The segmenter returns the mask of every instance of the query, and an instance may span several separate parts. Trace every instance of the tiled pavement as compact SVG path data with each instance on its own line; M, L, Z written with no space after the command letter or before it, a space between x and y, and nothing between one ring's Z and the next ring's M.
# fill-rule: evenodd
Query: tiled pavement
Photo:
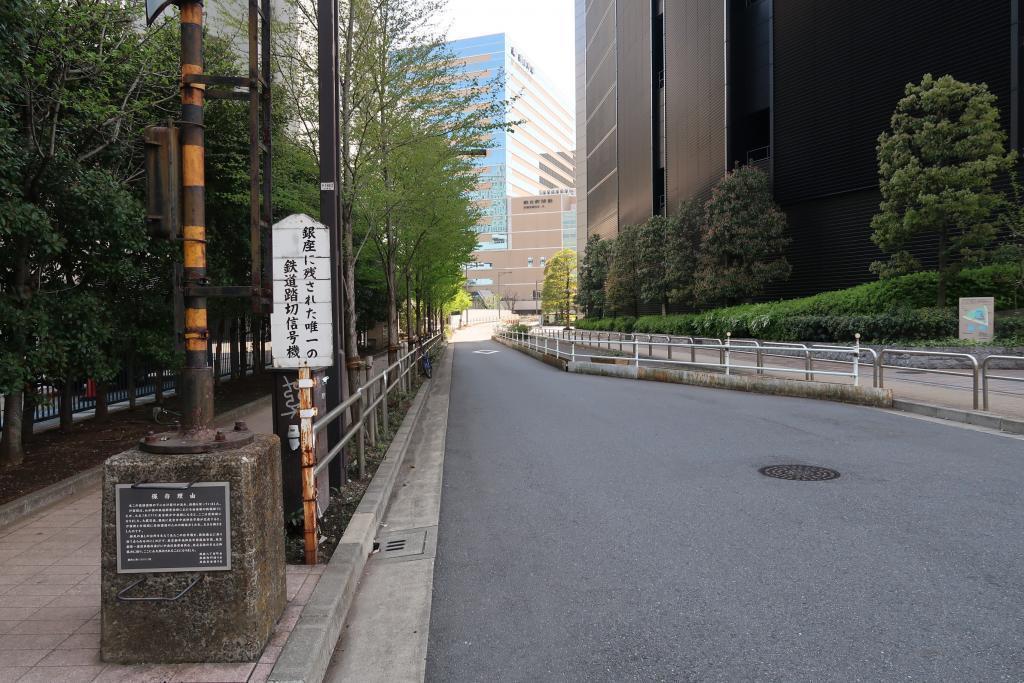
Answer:
M287 579L288 604L259 662L238 664L122 665L102 663L99 656L100 622L100 487L96 488L40 511L25 521L0 529L0 683L115 681L211 681L222 682L265 681L325 567L288 566Z

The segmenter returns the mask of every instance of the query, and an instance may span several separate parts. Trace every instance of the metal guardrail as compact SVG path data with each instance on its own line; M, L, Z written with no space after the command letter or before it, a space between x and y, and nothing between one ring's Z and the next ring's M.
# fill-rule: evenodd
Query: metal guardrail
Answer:
M994 355L990 355L982 360L981 365L982 394L983 398L983 411L989 411L989 386L988 384L990 377L988 373L988 365L990 361L999 360L1012 361L1024 363L1024 356ZM1020 377L1002 376L991 376L991 379L995 379L1007 381L1013 381L1024 382L1024 378Z
M626 357L638 368L644 363L673 364L721 369L727 376L736 371L752 370L756 375L768 372L804 374L806 379L813 380L816 375L851 378L855 385L860 385L860 355L865 349L859 346L859 336L852 347L831 346L821 352L850 354L852 370L848 372L813 368L814 352L820 350L803 344L785 344L747 339L733 339L729 335L724 341L716 338L680 337L689 341L675 341L673 336L665 335L666 342L654 341L654 335L596 332L596 338L588 331L579 334L561 330L556 334L542 329L536 334L499 330L498 334L508 340L535 351L575 361L577 354L600 360L621 360L624 356L600 355L586 350L587 347L602 349L602 341L610 351L614 341L623 352L628 347L633 353ZM766 357L791 357L791 354L765 353L773 349L780 351L793 350L805 358L804 368L765 365ZM695 360L697 349L719 351L719 362L715 363ZM641 346L648 346L648 355L653 356L654 347L665 347L667 358L645 358L640 355ZM691 361L672 359L672 349L690 349ZM733 355L754 354L755 365L737 363ZM583 351L577 350L577 345L584 347Z
M309 367L300 367L298 384L299 392L300 442L304 521L305 564L316 564L318 560L318 545L316 541L316 490L315 479L342 450L355 439L357 446L357 458L360 478L365 477L365 443L368 438L372 447L375 443L378 431L378 410L382 425L388 425L388 396L394 390L408 391L412 385L412 377L422 353L429 353L443 336L436 334L418 347L400 356L397 361L366 381L344 401L318 418L312 403L313 382ZM330 449L322 461L317 461L315 451L315 437L332 423L347 412L351 412L347 430Z
M727 339L636 333L627 333L566 329L558 330L556 336L549 330L540 329L530 336L549 337L555 336L567 343L611 350L614 342L621 349L632 347L634 362L676 363L699 366L722 367L728 375L734 370L752 370L757 374L768 372L803 372L805 379L813 381L816 375L855 377L855 383L859 383L860 363L869 362L872 368L872 387L884 388L884 370L909 370L916 373L971 377L972 406L977 411L980 399L981 410L989 411L989 380L1024 382L1024 377L990 374L990 363L997 361L1024 362L1024 356L990 355L979 361L973 354L890 348L879 351L860 345L858 333L853 346L764 341L752 339ZM959 372L943 369L884 364L885 358L899 355L955 358L967 362L971 372ZM849 373L827 371L814 368L816 351L851 354L849 360L838 358L817 358L823 363L855 366ZM792 358L794 353L804 356L804 370L765 366L765 358ZM719 350L719 363L696 363L697 349ZM654 357L654 347L665 347L667 358L643 358L638 355L640 345L647 345L647 355ZM752 353L755 357L754 366L735 364L733 356ZM673 348L690 348L690 362L673 359ZM612 358L620 360L621 356L602 356L579 352L573 345L568 353L571 358L582 355L603 359ZM539 343L526 341L526 345L539 351L550 350ZM565 356L565 352L557 348L554 353ZM861 354L865 354L870 357L862 361Z
M884 388L884 360L887 355L905 355L939 357L965 359L970 362L972 369L971 375L947 370L929 369L927 371L934 374L941 374L957 376L972 376L972 385L973 407L976 411L979 406L979 362L972 354L949 352L941 352L918 350L884 349L878 354L876 361L878 388ZM897 366L887 366L892 368Z

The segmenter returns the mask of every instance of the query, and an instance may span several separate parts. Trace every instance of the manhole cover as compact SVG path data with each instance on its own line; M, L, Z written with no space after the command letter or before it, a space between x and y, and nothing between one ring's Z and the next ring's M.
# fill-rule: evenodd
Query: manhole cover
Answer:
M841 474L834 470L822 467L806 465L774 465L761 468L759 472L767 477L796 481L824 481L839 478Z

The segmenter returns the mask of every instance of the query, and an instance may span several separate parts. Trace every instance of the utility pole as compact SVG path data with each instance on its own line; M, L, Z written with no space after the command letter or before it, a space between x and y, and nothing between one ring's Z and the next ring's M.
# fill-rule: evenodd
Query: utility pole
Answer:
M184 274L186 287L207 285L205 209L204 85L194 82L194 78L203 74L203 6L198 0L185 0L180 4L182 85L181 92L182 155ZM196 433L208 430L213 418L213 379L208 357L207 299L203 296L185 296L185 367L181 373L182 393L185 406L182 416L183 431Z
M327 409L332 409L344 400L347 377L345 362L343 297L340 279L342 265L340 225L340 189L339 184L340 154L338 54L338 0L317 0L319 98L318 103L320 167L320 220L327 227L330 238L331 260L332 327L335 353L327 385ZM344 484L343 458L336 458L329 467L330 484L339 487ZM342 437L338 421L334 421L328 431L328 442L334 444Z

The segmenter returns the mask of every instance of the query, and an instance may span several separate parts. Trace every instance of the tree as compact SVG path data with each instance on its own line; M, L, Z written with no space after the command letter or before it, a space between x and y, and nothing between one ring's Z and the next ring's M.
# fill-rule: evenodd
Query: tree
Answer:
M563 249L551 257L544 269L544 283L542 289L542 310L546 313L555 313L558 319L568 326L577 292L577 259L576 252L571 249Z
M1014 273L1014 308L1018 308L1024 293L1024 187L1021 183L1016 168L1010 172L1010 189L1008 200L1003 203L998 215L998 222L1001 233L1005 236L994 255L994 260L1012 265Z
M671 267L669 260L673 250L673 244L679 241L676 236L679 230L680 223L677 217L654 215L637 227L635 235L637 256L637 275L640 281L640 296L646 302L657 303L663 316L667 314L667 308L672 292L678 288L674 278L676 270Z
M145 326L152 321L142 311L121 309L120 305L146 295L160 297L161 282L151 276L163 253L148 246L138 188L142 172L141 127L175 113L179 74L176 60L168 57L177 37L167 21L140 31L136 4L97 2L66 3L61 0L4 3L4 49L0 50L0 146L0 255L0 388L7 396L8 414L17 408L35 378L44 374L61 388L62 423L69 425L71 384L91 376L103 383L120 368L119 352L134 341L146 340ZM21 421L6 420L0 458L7 467L23 458Z
M506 310L508 310L510 314L515 315L515 307L519 300L519 295L517 291L506 287L505 291L501 295L500 300L505 306Z
M695 278L705 218L704 209L697 199L688 199L681 203L676 213L674 230L669 233L664 252L666 279L670 284L669 301L692 308L696 306L695 287Z
M767 174L751 166L741 166L719 181L705 207L706 217L705 231L702 237L695 278L695 295L702 304L732 304L748 300L762 293L769 284L788 278L792 268L783 254L790 241L785 215L772 199Z
M642 283L640 276L639 230L638 226L624 226L614 240L606 283L606 301L609 308L616 313L636 316L640 315L640 306L643 300Z
M599 318L605 315L605 285L609 270L610 258L614 243L612 239L603 239L598 235L589 235L583 257L579 265L577 307L585 316Z
M891 130L880 134L877 149L882 200L879 212L872 220L873 240L891 259L873 264L872 269L883 277L920 269L921 265L909 250L913 239L921 234L935 236L937 244L935 252L939 275L936 305L945 306L948 281L971 251L989 247L996 233L992 214L1002 197L991 188L994 180L1011 169L1015 155L1005 151L1006 134L1000 125L996 98L985 84L963 83L946 74L936 79L927 73L919 84L909 83L891 118Z

